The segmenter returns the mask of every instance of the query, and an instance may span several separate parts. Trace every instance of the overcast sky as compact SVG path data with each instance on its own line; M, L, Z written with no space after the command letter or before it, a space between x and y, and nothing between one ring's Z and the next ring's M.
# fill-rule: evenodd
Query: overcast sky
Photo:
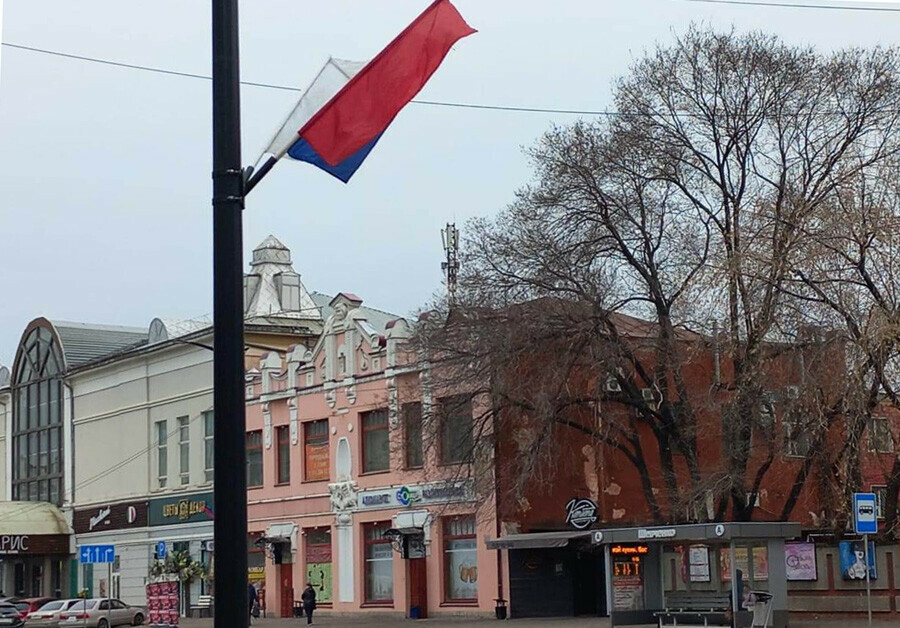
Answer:
M9 365L24 327L34 317L142 326L157 316L184 318L211 313L211 84L205 80L153 74L4 47L0 79L0 363ZM403 111L348 186L309 165L285 161L250 195L244 217L245 261L253 247L272 232L292 250L295 268L310 291L354 291L369 305L406 315L441 288L441 225L497 212L531 176L521 151L553 123L570 123L576 116L455 109L412 104ZM462 15L480 32L459 42L422 93L422 99L498 105L597 110L610 107L610 85L642 51L701 20L720 28L763 29L794 43L812 44L826 50L847 45L900 44L900 13L843 11L704 4L679 0L454 0ZM205 75L210 73L210 1L4 0L3 42ZM242 80L303 87L328 56L368 60L428 4L428 0L256 0L241 2ZM298 96L287 91L246 86L242 90L243 162L253 162Z

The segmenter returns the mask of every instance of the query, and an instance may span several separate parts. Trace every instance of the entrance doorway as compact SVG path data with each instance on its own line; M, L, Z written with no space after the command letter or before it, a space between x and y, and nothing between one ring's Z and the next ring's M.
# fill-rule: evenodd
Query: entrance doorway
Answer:
M404 534L404 554L406 558L409 607L406 614L407 618L427 618L427 576L424 539L424 534Z
M294 565L291 563L283 563L278 566L278 581L281 588L281 617L293 617L294 613Z
M574 555L573 572L573 599L574 615L579 616L601 616L606 614L605 601L605 562L601 553L575 551Z

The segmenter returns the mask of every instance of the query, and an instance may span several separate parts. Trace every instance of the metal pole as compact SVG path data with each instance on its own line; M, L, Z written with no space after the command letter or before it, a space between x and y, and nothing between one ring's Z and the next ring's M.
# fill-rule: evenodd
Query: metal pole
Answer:
M869 628L872 628L872 608L871 601L870 578L870 562L869 549L868 534L863 535L864 544L864 548L866 580L867 607L868 615L868 624Z
M238 0L212 0L213 150L214 296L214 405L215 439L214 538L216 547L230 555L217 565L214 624L216 628L233 628L249 625L247 566L247 530L244 375L242 273L242 233L243 179L241 168L240 125Z

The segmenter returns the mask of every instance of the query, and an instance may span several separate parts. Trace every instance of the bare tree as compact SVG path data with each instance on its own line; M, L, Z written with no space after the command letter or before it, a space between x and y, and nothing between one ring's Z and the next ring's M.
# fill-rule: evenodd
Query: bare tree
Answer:
M780 453L780 439L769 418L771 376L792 351L799 328L796 284L810 258L807 234L824 226L847 184L894 161L898 148L895 130L900 110L897 51L852 49L826 56L759 34L718 33L694 27L673 43L644 56L615 87L616 117L551 129L530 151L535 178L498 217L470 223L457 302L419 330L430 359L454 385L468 384L493 399L485 420L506 421L522 443L509 490L516 492L553 469L548 463L561 429L575 431L623 455L637 470L651 517L661 520L721 516L729 509L738 520L752 517L753 502ZM820 383L815 399L822 440L846 409L834 405L833 384ZM711 431L723 435L714 456L699 439ZM797 476L797 491L801 491L810 470Z

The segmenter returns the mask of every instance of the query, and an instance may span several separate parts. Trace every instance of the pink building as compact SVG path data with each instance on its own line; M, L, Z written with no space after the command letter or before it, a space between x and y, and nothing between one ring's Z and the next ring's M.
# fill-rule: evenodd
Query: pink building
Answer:
M248 489L250 574L264 592L267 614L289 617L307 582L314 584L320 607L339 612L377 612L427 616L492 613L502 590L499 552L487 549L485 540L498 536L494 505L478 503L473 482L468 479L473 438L471 405L432 394L427 379L403 348L410 331L406 320L363 306L361 298L343 292L332 298L311 294L323 317L323 332L306 346L299 344L282 353L268 352L247 375ZM423 444L423 424L438 416L440 439Z

